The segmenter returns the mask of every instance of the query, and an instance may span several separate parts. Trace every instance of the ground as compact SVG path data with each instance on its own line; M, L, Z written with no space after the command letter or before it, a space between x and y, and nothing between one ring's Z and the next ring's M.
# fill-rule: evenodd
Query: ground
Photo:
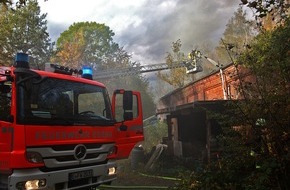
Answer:
M113 181L111 185L109 186L103 186L99 187L100 190L111 189L136 189L140 190L153 189L159 190L157 189L169 189L177 186L177 184L181 181L178 178L170 176L164 176L160 175L155 172L155 176L153 171L153 173L149 171L144 171L144 165L140 164L140 167L136 169L132 169L131 165L130 164L130 160L128 159L129 160L124 160L119 162L119 171L118 175L117 180Z

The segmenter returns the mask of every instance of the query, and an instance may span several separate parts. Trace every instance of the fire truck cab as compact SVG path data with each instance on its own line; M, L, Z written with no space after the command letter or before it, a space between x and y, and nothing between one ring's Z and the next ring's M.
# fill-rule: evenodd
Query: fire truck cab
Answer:
M92 80L92 71L86 67L82 70L71 69L47 63L45 71L29 69L28 54L21 53L16 56L15 64L10 67L0 66L0 189L18 190L39 189L51 190L72 189L88 189L116 179L117 171L116 160L128 157L135 144L143 140L143 121L141 99L140 92L121 90L116 90L110 101L108 93L104 84Z

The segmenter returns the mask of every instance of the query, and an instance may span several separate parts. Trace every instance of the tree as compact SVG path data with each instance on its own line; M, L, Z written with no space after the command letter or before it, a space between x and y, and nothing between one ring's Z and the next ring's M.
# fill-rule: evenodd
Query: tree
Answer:
M114 34L112 30L108 26L94 22L78 22L80 23L75 23L69 27L69 29L63 32L58 39L56 44L57 48L57 52L54 61L56 61L66 65L73 65L78 67L84 65L92 65L95 69L99 69L107 66L107 58L112 54L117 51L119 47L117 43L113 42L113 38ZM73 51L72 48L76 48ZM70 63L67 61L72 61Z
M75 67L80 67L84 65L91 66L96 70L108 70L112 68L116 69L121 68L134 66L135 63L130 61L131 57L122 47L121 49L117 43L116 44L113 40L114 33L108 26L94 22L83 22L79 23L75 23L69 27L69 29L63 32L57 42L57 51L52 60L53 62L57 62L64 66ZM154 114L155 108L153 100L149 90L148 82L141 76L137 75L135 76L120 78L117 77L98 81L105 83L111 95L115 89L137 90L141 92L143 105L147 105L143 108L144 117L150 116Z
M255 81L250 81L241 80L241 92L244 96L245 100L233 103L234 107L228 107L222 110L228 110L232 108L229 117L224 117L226 114L217 114L218 121L222 120L223 132L217 139L222 151L220 155L220 159L211 162L206 169L200 172L196 172L188 180L192 186L194 184L196 189L247 189L252 190L256 189L275 190L279 190L290 189L290 160L289 156L290 142L290 61L290 48L289 44L290 34L290 20L288 17L283 26L278 26L275 30L261 32L250 44L249 48L237 59L237 64L247 68L255 77ZM230 126L236 126L235 129Z
M287 19L288 16L289 18L289 9L290 3L289 5L289 0L253 0L249 1L247 0L241 0L241 4L253 10L254 15L258 24L261 28L262 29L266 28L270 29L276 26L284 23L285 19Z
M289 44L290 34L290 18L285 20L284 25L277 26L275 30L271 31L265 31L259 34L252 42L247 50L238 58L237 63L249 69L253 76L255 76L255 81L250 81L241 80L242 90L245 100L244 102L238 104L243 113L245 121L252 126L252 131L254 131L254 142L248 145L258 157L259 161L259 170L253 170L247 182L252 184L255 180L260 182L256 185L257 189L290 189L289 179L290 163L289 155L290 141L290 63L290 48ZM250 186L251 184L246 184Z
M223 34L222 40L221 40L219 44L216 48L216 53L218 57L219 62L223 64L227 64L232 63L231 57L232 58L237 58L239 54L241 54L245 48L245 47L249 45L249 44L253 38L257 33L254 22L246 18L246 14L243 10L241 6L234 14L234 15L229 21Z
M171 69L168 73L164 73L160 71L158 72L157 76L162 80L168 83L176 88L182 87L186 84L191 81L191 78L190 77L186 75L186 68L174 68L176 69ZM176 63L179 63L185 60L185 56L183 52L181 52L181 48L182 44L180 39L175 42L172 43L172 53L168 52L167 53L166 60L166 64L170 66Z
M256 78L256 83L249 83L243 80L243 85L245 93L245 98L249 100L251 106L255 106L255 109L251 110L253 112L248 112L249 116L254 119L261 118L268 118L268 123L276 132L283 133L285 129L289 130L290 116L290 101L289 97L290 93L289 89L290 75L290 48L289 44L290 34L290 19L286 20L284 27L282 25L272 32L269 31L261 33L253 42L248 50L238 59L239 63L251 70L251 71ZM254 96L255 100L251 100Z
M40 8L36 0L29 0L26 7L19 7L14 10L6 9L2 6L0 20L1 25L0 32L0 41L1 45L0 58L0 63L4 65L8 65L12 63L17 52L22 52L30 54L30 59L31 65L42 67L48 60L51 54L52 50L52 44L50 41L49 35L47 32L47 22L45 19L47 14L40 14Z
M0 0L0 4L1 4L7 8L10 7L12 7L14 3L12 0ZM20 7L26 4L28 0L20 0L16 2L16 6L19 7Z
M75 33L73 39L72 37L71 41L66 41L62 43L62 47L57 51L56 56L52 57L50 61L55 62L62 63L63 66L69 66L67 67L73 66L77 68L81 68L82 64L80 60L82 59L85 44L84 39L83 32L82 31Z
M252 97L259 99L257 107L263 109L256 113L261 115L257 117L270 117L273 124L278 128L289 125L290 120L289 115L289 111L290 101L289 97L290 67L290 48L289 44L290 34L290 20L288 19L283 27L282 25L272 32L271 31L263 32L254 40L249 49L239 57L238 62L250 70L256 78L256 83L250 83L243 81L246 98L251 100Z

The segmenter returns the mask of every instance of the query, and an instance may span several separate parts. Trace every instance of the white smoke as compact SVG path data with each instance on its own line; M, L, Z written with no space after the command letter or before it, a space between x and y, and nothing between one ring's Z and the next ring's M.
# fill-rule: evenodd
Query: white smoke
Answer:
M99 23L103 23L111 28L115 33L114 40L133 56L133 60L145 64L164 62L166 52L170 51L172 42L180 39L183 45L184 51L188 52L198 44L210 42L217 43L221 38L227 23L239 6L240 0L128 0L124 1L116 0L97 0L85 0L81 2L68 0L56 1L52 1L39 2L44 13L48 14L47 18L48 22L48 30L53 41L57 40L61 32L68 29L69 26L75 22L92 21ZM64 10L62 4L63 2L66 8Z
M138 25L128 25L127 28L122 31L122 33L116 34L116 40L120 42L128 52L133 54L133 58L135 61L139 61L143 64L147 64L159 62L164 62L166 52L170 51L172 42L174 42L179 39L181 40L184 51L189 51L199 44L211 42L217 44L220 39L221 38L227 23L237 9L239 5L240 0L166 0L152 0L146 2L143 6L135 15L139 17L141 21Z

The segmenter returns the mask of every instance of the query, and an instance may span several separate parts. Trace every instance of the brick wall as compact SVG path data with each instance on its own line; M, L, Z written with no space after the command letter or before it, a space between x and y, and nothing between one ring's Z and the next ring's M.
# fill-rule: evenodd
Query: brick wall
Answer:
M170 93L162 97L157 104L157 114L169 112L175 109L176 106L180 106L186 104L196 101L215 100L220 100L224 99L224 96L222 86L220 71L219 70L205 77L191 83L182 88L177 89ZM249 73L246 69L242 68L237 68L232 64L222 69L223 73L225 90L227 99L241 99L242 97L239 92L239 78L243 78L243 80L253 80Z

